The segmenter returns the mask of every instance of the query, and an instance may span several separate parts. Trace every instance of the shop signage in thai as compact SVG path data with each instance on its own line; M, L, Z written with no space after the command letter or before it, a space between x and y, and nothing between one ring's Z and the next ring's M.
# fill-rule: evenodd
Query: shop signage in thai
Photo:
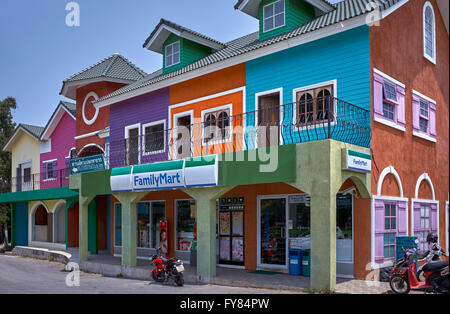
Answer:
M345 164L344 169L349 170L363 172L371 172L371 157L369 154L349 149L345 149Z
M110 184L113 192L156 190L184 188L189 187L218 186L218 159L214 156L206 156L208 157L191 158L184 160L171 161L113 169L111 173Z
M74 174L94 171L105 170L105 163L104 156L101 154L97 155L71 159L70 158L70 163L71 173Z

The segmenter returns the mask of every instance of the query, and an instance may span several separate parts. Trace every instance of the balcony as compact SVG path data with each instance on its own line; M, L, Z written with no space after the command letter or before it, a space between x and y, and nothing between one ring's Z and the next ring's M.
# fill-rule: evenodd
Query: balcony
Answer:
M246 150L264 147L303 143L327 139L331 139L364 147L370 147L371 134L370 123L370 111L339 99L330 97L326 97L282 105L231 116L205 117L204 121L165 130L155 130L144 135L131 137L124 140L110 142L106 153L107 167L112 168L143 164L201 156Z
M70 168L64 168L66 169L55 170L47 172L46 176L40 173L27 175L20 177L13 177L10 181L6 181L0 182L0 193L19 192L31 191L35 190L55 188L67 186L69 185Z

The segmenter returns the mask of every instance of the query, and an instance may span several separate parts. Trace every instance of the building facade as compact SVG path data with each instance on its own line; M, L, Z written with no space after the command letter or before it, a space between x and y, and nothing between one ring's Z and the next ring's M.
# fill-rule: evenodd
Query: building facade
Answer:
M391 265L395 257L395 239L399 236L418 236L422 248L427 232L438 232L441 246L448 245L448 28L443 19L449 7L436 1L413 0L379 1L378 7L366 7L362 1L345 0L333 5L321 0L239 0L234 8L260 21L258 31L225 44L162 18L142 47L163 56L162 68L149 75L118 54L103 60L64 81L61 94L75 101L76 115L62 114L59 123L75 123L73 140L62 143L56 125L52 130L51 147L61 147L58 165L68 159L104 155L106 170L69 175L66 200L65 247L79 247L80 262L103 250L122 258L123 266L136 266L136 258L150 258L166 237L168 254L189 262L193 251L197 254L197 272L200 279L207 281L216 274L216 265L250 270L265 269L288 272L290 248L310 252L311 288L334 290L336 277L363 278L374 270ZM14 192L0 196L0 201L16 203L15 221L27 216L18 210L28 196ZM53 228L45 234L55 242L63 242L62 216L53 214ZM55 158L44 152L40 154L41 172L49 174L49 164ZM16 222L14 234L17 246L23 226ZM40 140L50 140L50 132L47 128ZM167 233L160 229L160 221L167 221ZM415 31L404 32L404 25L413 25ZM40 190L48 188L43 179ZM28 200L33 213L36 205Z

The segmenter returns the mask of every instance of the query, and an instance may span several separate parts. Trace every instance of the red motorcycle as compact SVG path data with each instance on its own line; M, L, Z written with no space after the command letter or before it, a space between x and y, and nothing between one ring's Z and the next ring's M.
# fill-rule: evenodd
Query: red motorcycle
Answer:
M449 271L449 261L444 261L431 263L428 261L422 268L425 278L424 282L418 279L416 265L416 259L425 259L429 252L419 253L414 247L406 250L403 257L396 261L394 268L391 272L390 285L393 291L398 294L406 294L410 292L410 290L417 290L427 292L448 293L448 287L449 281L448 277Z
M157 282L162 283L173 279L177 286L184 286L184 280L183 276L184 268L182 262L174 257L169 259L165 259L164 257L156 255L152 255L152 262L154 267L152 271L152 278Z

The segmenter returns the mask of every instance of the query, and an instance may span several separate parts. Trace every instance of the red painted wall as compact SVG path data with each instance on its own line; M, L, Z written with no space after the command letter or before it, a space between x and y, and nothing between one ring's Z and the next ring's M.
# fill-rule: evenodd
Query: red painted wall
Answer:
M370 27L371 69L375 68L406 85L405 108L406 129L405 133L372 120L372 146L374 157L378 172L373 162L372 169L372 193L376 196L380 174L382 170L389 166L394 166L400 177L404 193L404 197L409 199L409 208L415 195L416 182L421 174L427 173L432 180L439 205L440 216L439 218L440 232L439 236L442 247L445 243L445 202L448 198L449 188L449 85L449 37L436 1L430 0L435 14L436 32L436 64L432 63L423 57L423 25L422 21L423 9L426 0L414 0L407 3L384 19L380 21L380 26ZM436 104L436 116L437 142L435 143L413 136L412 131L412 93L413 89L435 100ZM388 174L382 188L382 195L399 196L399 188L393 176ZM425 185L420 188L419 196L429 199L431 195L429 188ZM360 245L370 246L370 237ZM370 253L366 256L360 256L366 260L370 261ZM373 89L371 97L373 106ZM411 216L410 207L408 211Z
M67 242L68 247L78 247L79 245L79 207L78 202L77 204L73 206L73 208L68 211L68 226L67 224L68 232L68 244Z
M116 90L124 86L125 84L109 82L97 82L78 88L76 102L77 112L76 136L84 135L101 130L109 126L109 106L99 109L98 115L94 123L88 126L83 119L83 103L87 95L91 92L95 92L99 98L111 93ZM76 148L78 153L84 146L90 144L97 144L103 148L104 148L105 139L102 139L95 135L89 137L76 140ZM86 118L91 119L95 114L95 108L89 103L94 99L89 97L86 107Z

